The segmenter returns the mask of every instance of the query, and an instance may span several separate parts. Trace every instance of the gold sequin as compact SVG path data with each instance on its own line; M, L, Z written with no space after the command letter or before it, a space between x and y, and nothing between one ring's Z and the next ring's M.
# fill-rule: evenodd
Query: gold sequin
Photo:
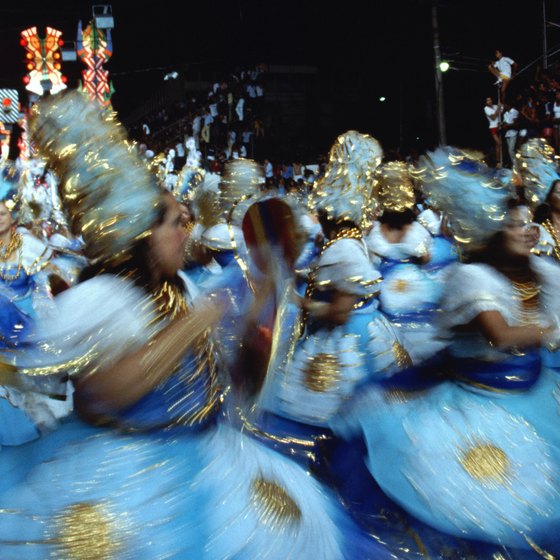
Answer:
M398 341L394 341L392 345L392 350L396 365L400 368L411 367L413 363L408 352Z
M460 462L463 467L471 477L483 483L491 483L506 484L510 468L510 461L505 452L498 447L492 444L477 444L461 452Z
M335 355L323 353L319 353L309 357L307 367L304 374L304 384L310 390L316 392L324 392L329 390L340 378L340 363Z
M288 524L299 524L301 521L302 513L298 505L285 489L276 482L261 476L253 480L251 487L252 495L252 502L259 516L261 523L274 527L279 528Z
M56 541L58 545L55 558L67 560L113 560L122 547L116 538L113 521L106 507L102 504L82 502L69 505L56 519L57 531L58 535Z

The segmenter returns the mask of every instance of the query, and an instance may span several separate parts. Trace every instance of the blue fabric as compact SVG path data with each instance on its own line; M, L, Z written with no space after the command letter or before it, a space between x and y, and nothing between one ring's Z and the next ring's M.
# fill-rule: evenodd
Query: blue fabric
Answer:
M443 352L421 366L408 369L383 382L368 381L356 389L356 396L331 424L331 428L354 446L361 445L367 470L376 484L365 484L363 496L354 482L346 480L337 463L333 465L342 492L353 502L357 519L364 519L371 505L372 515L380 505L375 485L379 485L385 495L421 522L446 534L497 544L502 542L514 551L523 550L518 557L534 557L520 527L531 527L528 537L549 552L558 552L558 543L550 542L551 529L556 535L560 525L560 499L554 489L560 479L560 439L557 432L558 404L554 397L554 379L549 373L541 371L541 360L538 351L512 357L501 363L454 359ZM500 450L515 473L510 484L487 486L469 473L463 462L467 449L489 446ZM363 468L353 466L351 476L367 475Z

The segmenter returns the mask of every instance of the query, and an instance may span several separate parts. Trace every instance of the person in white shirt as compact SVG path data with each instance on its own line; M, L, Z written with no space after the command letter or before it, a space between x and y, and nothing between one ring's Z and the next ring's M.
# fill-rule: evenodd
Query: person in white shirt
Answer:
M501 85L501 95L504 96L506 88L509 82L513 77L514 73L517 68L517 64L513 59L504 56L502 51L500 49L496 49L495 54L496 60L488 66L489 71L497 78L496 85Z
M192 128L193 136L195 140L196 144L196 147L199 148L199 139L202 127L202 116L201 118L200 112L197 112L193 120L192 124Z
M184 165L186 161L186 154L184 145L182 141L178 141L175 146L175 150L176 154L174 164L174 170L180 171Z
M518 136L517 121L520 112L514 107L506 104L504 107L505 111L503 115L503 121L508 152L512 167L513 168L515 161L515 150Z
M244 119L244 107L245 101L243 97L239 98L237 104L235 108L235 111L238 117L239 121L243 121Z
M558 150L560 143L560 91L555 92L555 99L554 103L552 107L553 115L553 121L555 149Z
M492 97L487 97L484 108L484 112L488 121L490 134L495 144L495 152L497 164L501 164L501 139L499 134L500 106L495 104Z

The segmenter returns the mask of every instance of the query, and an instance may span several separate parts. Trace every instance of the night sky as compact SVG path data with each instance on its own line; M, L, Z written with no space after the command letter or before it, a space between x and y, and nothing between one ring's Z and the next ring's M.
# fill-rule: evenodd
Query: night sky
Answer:
M206 65L223 68L248 67L257 63L311 65L318 68L319 76L336 85L333 95L337 120L322 143L328 147L336 134L350 128L373 134L387 147L426 148L436 141L431 3L427 0L351 2L338 2L335 9L327 8L327 3L301 0L201 0L180 3L190 11L187 17L177 14L176 2L137 2L132 10L128 2L112 2L115 25L113 32L114 55L108 66L116 90L113 105L124 117L162 86L164 73L172 70L187 73ZM488 145L487 125L482 109L485 97L494 93L493 79L485 68L498 45L522 67L542 54L542 1L536 0L515 2L471 0L467 2L442 0L438 11L443 56L451 61L452 69L444 75L444 91L449 143L485 149ZM91 17L91 2L75 1L69 2L3 2L0 11L0 87L19 88L23 93L24 50L19 44L21 30L36 24L42 36L46 25L61 29L66 40L75 40L78 19L82 19L85 26ZM63 70L74 86L82 69L81 63L64 63ZM547 4L549 20L560 22L560 5L550 0ZM560 45L560 29L552 28L548 35L549 49Z

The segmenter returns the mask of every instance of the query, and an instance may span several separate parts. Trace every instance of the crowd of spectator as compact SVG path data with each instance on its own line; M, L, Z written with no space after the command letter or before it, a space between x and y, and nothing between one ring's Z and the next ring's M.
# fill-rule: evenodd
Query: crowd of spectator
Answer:
M131 129L131 136L139 142L143 149L150 154L168 153L172 149L175 160L175 169L180 168L185 163L187 154L187 143L191 140L200 152L201 159L216 168L221 167L229 159L243 157L254 157L259 143L264 138L266 109L264 88L265 78L264 67L258 66L251 70L244 70L230 76L227 80L216 81L208 92L200 95L193 95L177 101L169 107L163 107L152 113L145 116L141 123Z
M497 78L496 82L497 90L496 95L487 97L484 108L488 122L490 134L495 146L495 157L496 163L509 167L513 165L515 151L528 139L536 137L544 137L557 152L560 148L560 63L556 63L545 69L538 65L532 75L515 75L517 65L510 57L505 57L501 51L496 50L496 60L492 66L496 70L496 64L505 59L501 64L506 70L502 80L492 69L492 74Z

